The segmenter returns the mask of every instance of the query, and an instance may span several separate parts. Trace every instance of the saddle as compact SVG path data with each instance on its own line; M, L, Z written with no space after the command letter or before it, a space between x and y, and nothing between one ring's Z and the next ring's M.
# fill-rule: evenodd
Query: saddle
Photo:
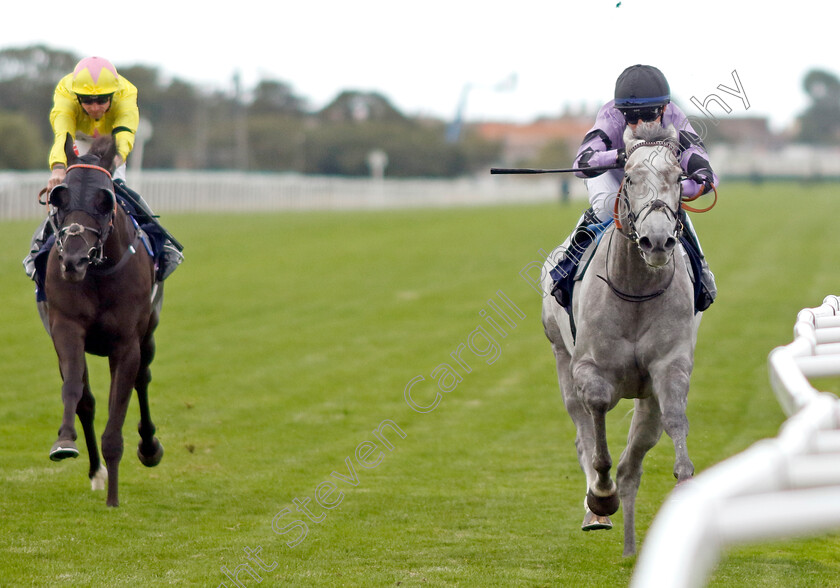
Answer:
M550 271L550 275L554 282L551 294L571 317L572 299L572 294L574 287L574 282L582 280L587 268L604 232L613 223L612 219L600 223L590 208L584 215L584 219L580 226L576 228L570 240L569 247L558 264Z
M602 223L583 224L577 228L571 239L569 248L562 259L549 273L554 282L551 294L569 315L573 339L577 333L572 310L572 297L575 283L582 280L605 231L615 221L611 219ZM709 307L713 300L702 286L702 257L695 242L684 233L679 238L686 256L687 266L693 286L695 313L704 311ZM583 218L585 223L596 217L592 216Z

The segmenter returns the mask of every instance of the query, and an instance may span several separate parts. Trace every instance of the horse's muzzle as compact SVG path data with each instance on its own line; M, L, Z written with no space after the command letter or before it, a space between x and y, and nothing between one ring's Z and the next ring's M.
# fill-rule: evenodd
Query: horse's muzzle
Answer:
M60 257L59 264L60 262L61 275L63 279L69 282L80 282L85 278L87 270L90 264L90 260L87 256L75 259L67 259Z
M678 242L675 236L671 235L662 235L652 236L644 235L639 238L638 242L638 246L646 263L652 267L661 267L667 264Z

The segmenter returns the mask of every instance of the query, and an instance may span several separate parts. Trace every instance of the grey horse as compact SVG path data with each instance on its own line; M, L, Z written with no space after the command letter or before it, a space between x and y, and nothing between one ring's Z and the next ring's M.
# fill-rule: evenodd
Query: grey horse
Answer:
M574 285L571 316L550 296L543 297L542 322L554 352L564 404L576 427L576 451L587 482L583 530L611 528L610 516L624 503L624 555L635 554L635 500L640 483L643 457L660 439L663 429L673 441L676 455L674 474L680 484L695 473L685 445L688 431L686 408L697 332L702 313L695 314L692 279L688 263L678 238L682 228L679 218L681 169L677 161L677 133L674 128L640 124L635 131L629 126L624 135L627 157L624 181L618 195L614 222L604 233L582 280ZM617 485L610 476L612 462L607 444L606 415L623 398L635 400L627 444L617 465ZM550 255L543 270L543 293L551 290L550 270L562 246Z

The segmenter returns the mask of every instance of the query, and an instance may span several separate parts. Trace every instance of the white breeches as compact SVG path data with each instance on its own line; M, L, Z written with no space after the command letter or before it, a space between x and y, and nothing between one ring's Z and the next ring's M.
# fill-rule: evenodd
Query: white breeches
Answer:
M599 220L603 222L609 220L613 215L616 200L623 176L623 170L619 169L609 170L594 178L585 179L584 182L588 192L590 204Z

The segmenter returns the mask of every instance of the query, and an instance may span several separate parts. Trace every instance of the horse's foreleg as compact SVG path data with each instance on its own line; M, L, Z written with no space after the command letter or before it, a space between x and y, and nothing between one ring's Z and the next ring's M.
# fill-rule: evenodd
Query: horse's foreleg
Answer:
M150 415L148 392L148 386L152 379L150 365L154 357L155 348L153 335L149 334L144 341L141 347L141 363L135 384L140 412L140 420L138 428L141 439L138 446L138 457L144 466L153 467L159 464L163 456L163 446L155 436L156 429Z
M108 472L108 483L107 506L119 506L118 493L119 464L124 450L122 431L132 390L140 363L140 352L138 344L124 346L109 357L111 376L111 385L109 397L109 416L102 438L102 452Z
M62 379L62 395L63 409L62 422L58 432L58 438L50 450L50 460L59 461L71 457L76 458L79 453L75 443L77 436L75 425L76 412L85 387L87 369L85 360L83 334L71 325L63 325L53 329L53 340L59 361L59 368Z
M587 485L593 483L597 474L592 465L592 458L594 450L594 433L592 425L592 419L581 401L571 376L570 356L560 342L560 347L554 347L559 383L565 408L576 428L575 442L579 463L586 477Z
M674 475L680 483L692 477L694 473L694 467L688 455L687 438L689 427L686 411L689 386L690 370L680 366L676 366L664 371L661 376L654 375L653 380L654 390L657 394L662 415L662 423L665 431L673 441L675 452L675 460Z
M559 347L554 346L554 351L557 363L557 373L565 407L575 426L576 430L575 445L580 466L585 475L587 491L596 481L597 473L593 466L594 444L595 435L592 418L581 401L579 394L574 385L571 375L570 356L561 342ZM586 505L584 500L585 512L581 529L586 531L612 528L612 523L608 517L595 515Z
M592 465L597 475L594 484L590 484L587 497L587 505L596 515L608 516L618 511L619 501L616 485L611 478L610 473L612 462L607 443L606 422L606 415L613 404L613 386L599 374L597 369L592 364L580 364L574 372L574 380L578 388L578 393L584 405L591 416L593 425L594 451L592 458Z
M624 522L624 556L635 554L635 501L639 487L643 469L642 462L647 452L655 446L661 436L662 429L660 408L656 399L652 397L636 400L626 448L622 454L617 469L617 476L620 499L623 504Z

